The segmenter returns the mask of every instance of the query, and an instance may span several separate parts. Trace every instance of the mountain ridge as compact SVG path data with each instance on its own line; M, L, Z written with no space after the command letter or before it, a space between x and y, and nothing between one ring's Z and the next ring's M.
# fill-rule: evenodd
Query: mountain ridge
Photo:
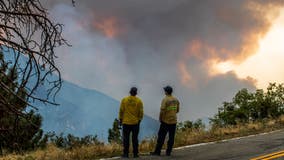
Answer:
M44 105L37 101L35 105L39 107L39 112L43 117L43 129L46 131L54 131L57 133L70 133L76 136L97 135L101 140L106 141L108 134L108 129L112 127L113 120L118 117L119 106L120 102L105 94L96 90L89 89L81 87L68 81L64 81L61 89L57 96L56 102L60 104L59 106ZM154 136L158 129L158 121L146 115L145 114L141 124L140 134L139 138L142 139Z

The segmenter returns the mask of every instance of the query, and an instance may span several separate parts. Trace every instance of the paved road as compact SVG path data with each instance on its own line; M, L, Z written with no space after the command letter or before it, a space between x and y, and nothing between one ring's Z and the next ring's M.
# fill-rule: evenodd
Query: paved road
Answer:
M281 130L267 134L248 137L243 138L239 139L235 139L223 142L218 142L213 144L209 144L200 146L196 146L180 149L174 150L171 157L165 156L163 152L161 156L151 156L147 155L143 156L137 159L146 160L165 160L169 159L180 160L246 160L275 152L282 151L284 150L284 130ZM284 154L283 157L277 159L284 159Z

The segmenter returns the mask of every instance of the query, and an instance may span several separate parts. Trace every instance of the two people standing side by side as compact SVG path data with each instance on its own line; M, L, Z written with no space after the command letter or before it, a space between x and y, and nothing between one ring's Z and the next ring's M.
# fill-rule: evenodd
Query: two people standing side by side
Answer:
M137 88L133 86L130 90L130 96L123 98L121 102L119 114L119 119L123 126L123 153L122 157L127 158L129 157L129 143L130 133L132 132L133 156L135 158L139 157L138 152L138 138L140 123L143 117L143 104L140 98L136 97L137 93ZM171 86L164 87L165 95L164 99L162 100L159 119L161 123L158 135L157 143L154 152L151 152L151 155L160 155L163 144L167 133L169 133L169 137L167 145L166 155L170 157L174 142L176 128L177 120L177 113L179 112L179 108L180 104L177 98L172 95L173 90Z
M138 152L138 137L140 125L140 123L143 117L143 103L140 98L136 97L137 93L137 88L133 86L130 90L130 96L128 96L122 99L119 112L119 119L121 123L123 126L123 153L122 157L127 158L129 157L129 143L130 133L132 133L133 156L135 158L139 157Z

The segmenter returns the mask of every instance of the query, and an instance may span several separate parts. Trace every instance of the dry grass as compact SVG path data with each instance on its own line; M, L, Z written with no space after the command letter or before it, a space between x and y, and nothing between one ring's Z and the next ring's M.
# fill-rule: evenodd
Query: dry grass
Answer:
M233 126L229 126L221 128L217 127L213 128L212 129L208 131L202 130L188 130L181 132L177 132L175 142L175 147L200 143L209 142L227 139L237 137L250 135L255 134L272 131L275 130L284 128L284 116L281 116L281 117L275 120L275 119L266 120L259 122L253 122L246 124L240 124Z
M100 158L104 157L108 157L112 156L119 155L121 151L122 150L121 145L116 144L106 145L98 145L84 146L79 148L75 148L71 150L66 150L60 149L55 146L51 144L44 150L38 150L33 152L27 153L24 155L19 155L11 154L0 158L0 160L91 160Z
M284 128L284 116L282 116L278 119L274 120L265 120L261 122L257 122L246 124L239 124L235 126L230 126L222 128L215 127L208 131L195 129L190 129L183 131L177 131L176 136L175 143L175 147L214 141L218 141L235 137L243 136L265 132ZM39 150L32 152L26 153L22 155L11 154L1 157L0 160L85 160L98 159L104 157L111 157L120 155L122 152L122 146L118 144L97 145L85 146L77 148L70 150L66 150L60 149L50 143L45 150ZM139 151L140 149L140 153L147 153L153 150L155 146L156 142L156 138L151 138L141 141Z

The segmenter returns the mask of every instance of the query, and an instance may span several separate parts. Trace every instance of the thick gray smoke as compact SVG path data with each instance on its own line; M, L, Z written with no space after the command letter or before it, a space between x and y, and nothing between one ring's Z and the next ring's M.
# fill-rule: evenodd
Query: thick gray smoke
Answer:
M244 88L255 89L253 81L239 78L233 73L211 75L210 60L220 61L230 59L241 61L249 56L257 46L257 35L261 35L266 32L270 25L265 16L268 10L273 9L277 12L277 7L283 5L282 1L216 0L143 0L138 1L128 0L77 0L73 8L71 0L44 1L49 8L51 16L65 25L64 35L74 47L58 50L58 62L62 70L63 78L87 88L96 89L118 99L128 94L129 88L134 85L139 88L139 96L144 100L145 113L157 119L163 91L162 87L166 85L172 85L175 93L182 103L180 116L180 120L202 118L211 116L217 112L217 108L223 101L230 100L239 89Z

